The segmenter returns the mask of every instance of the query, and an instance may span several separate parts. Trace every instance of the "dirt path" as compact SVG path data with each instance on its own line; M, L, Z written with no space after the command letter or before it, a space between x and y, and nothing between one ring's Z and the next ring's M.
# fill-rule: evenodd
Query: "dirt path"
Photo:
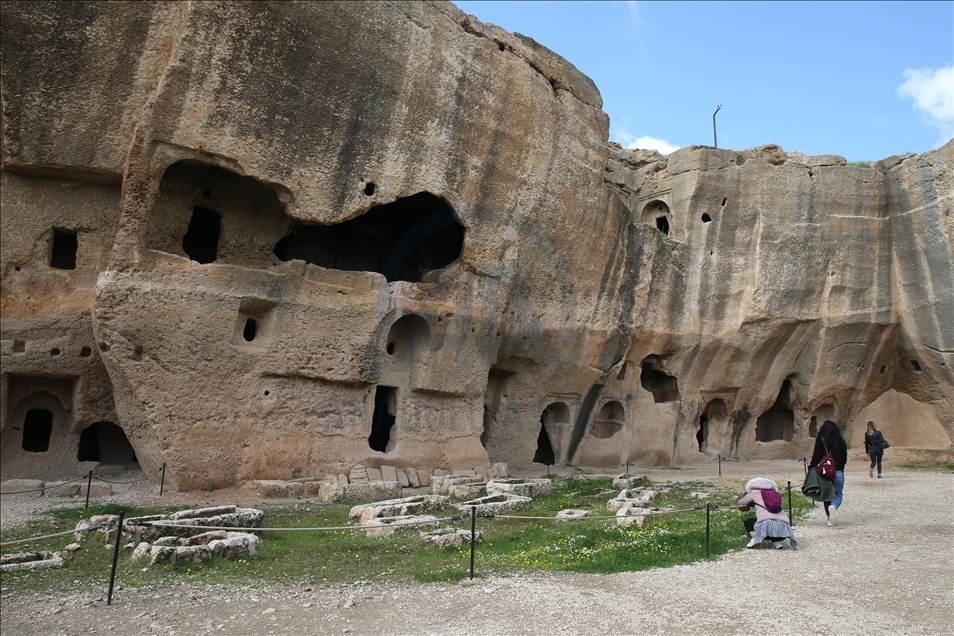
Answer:
M846 498L836 528L827 528L821 508L795 528L800 550L753 549L729 554L717 561L667 569L613 575L529 574L506 578L478 579L471 584L394 585L368 581L320 588L258 588L251 580L247 588L181 585L163 590L122 590L109 608L99 600L101 590L67 596L43 594L17 596L3 590L0 624L4 636L112 633L165 634L662 634L954 634L954 474L890 470L882 480L871 479L857 461L847 471ZM762 473L780 480L797 479L802 465L789 462L723 463L724 481L737 482ZM653 479L692 480L716 477L712 464L676 471L650 470Z

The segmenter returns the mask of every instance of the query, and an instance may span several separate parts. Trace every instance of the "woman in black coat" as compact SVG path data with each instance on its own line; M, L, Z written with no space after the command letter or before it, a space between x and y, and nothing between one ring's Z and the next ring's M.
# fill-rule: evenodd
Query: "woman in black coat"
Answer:
M808 469L813 470L827 453L832 453L836 469L834 482L835 494L835 499L830 502L824 502L825 511L828 518L827 526L834 526L837 521L837 512L843 501L844 469L847 462L847 444L841 435L839 427L834 421L826 420L823 424L816 438L812 459Z
M875 466L877 465L878 478L881 479L882 467L882 460L884 448L886 443L881 432L875 428L875 423L869 420L867 431L865 435L865 445L866 451L871 460L869 472L869 477L872 478Z

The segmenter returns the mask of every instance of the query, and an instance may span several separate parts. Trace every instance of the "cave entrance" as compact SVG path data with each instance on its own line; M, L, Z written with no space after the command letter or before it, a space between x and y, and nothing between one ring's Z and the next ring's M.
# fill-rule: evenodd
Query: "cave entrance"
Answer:
M622 429L625 421L625 412L620 402L616 401L609 401L602 406L600 410L594 418L593 425L590 430L590 435L600 439L608 439L612 437Z
M131 445L122 428L111 422L102 421L94 423L82 431L80 437L79 448L77 457L78 461L94 461L104 465L128 466L134 463L138 468L138 463L135 452Z
M199 206L194 206L192 215L187 231L182 240L182 249L190 259L201 264L213 263L217 257L219 237L221 229L221 215L216 211Z
M70 270L75 269L76 261L76 255L78 247L77 232L69 230L54 229L51 247L50 260L50 267L59 269Z
M659 356L651 355L644 359L641 365L640 381L643 388L652 393L655 403L673 402L679 399L677 378L666 373L659 368L661 364Z
M794 434L794 414L791 399L791 383L787 378L783 383L775 403L757 418L756 427L756 441L767 442L779 440L791 441Z
M24 417L21 446L24 451L37 453L48 451L52 431L53 419L53 413L47 409L28 409Z
M717 432L725 430L728 425L729 419L729 410L721 398L716 398L707 404L705 409L699 417L699 429L696 433L696 441L699 446L699 452L708 455L709 453L709 442L713 428Z
M703 453L707 452L709 429L709 417L704 413L700 418L700 425L696 437L699 452Z
M541 416L541 422L540 431L537 440L537 446L532 462L537 463L544 464L549 466L555 464L555 454L544 421L545 416Z
M299 225L275 244L274 254L283 261L298 259L326 268L350 271L371 271L383 274L388 282L401 281L420 282L428 272L445 268L460 257L463 248L464 228L459 222L452 207L443 199L427 192L422 192L412 196L401 198L387 205L375 206L363 215L345 222L329 226Z
M396 419L395 415L396 409L396 387L379 386L375 388L374 408L372 416L371 431L368 441L370 449L384 453L388 452L391 441L390 434Z
M670 232L672 222L670 208L664 201L656 199L649 202L643 207L642 214L642 222L655 226L657 230L666 235Z

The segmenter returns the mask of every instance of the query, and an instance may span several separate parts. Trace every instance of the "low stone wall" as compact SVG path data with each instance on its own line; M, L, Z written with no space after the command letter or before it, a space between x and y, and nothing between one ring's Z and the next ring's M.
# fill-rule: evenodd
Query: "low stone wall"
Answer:
M323 501L338 501L348 499L376 500L401 497L404 488L430 488L434 494L449 494L459 498L474 496L488 480L506 478L508 473L507 464L495 463L488 467L478 465L472 469L456 469L449 472L428 467L402 468L386 465L375 467L355 466L347 474L327 475L323 477L310 477L287 481L275 480L250 480L242 483L241 490L244 494L261 498L317 497ZM454 492L450 489L459 486L468 486Z

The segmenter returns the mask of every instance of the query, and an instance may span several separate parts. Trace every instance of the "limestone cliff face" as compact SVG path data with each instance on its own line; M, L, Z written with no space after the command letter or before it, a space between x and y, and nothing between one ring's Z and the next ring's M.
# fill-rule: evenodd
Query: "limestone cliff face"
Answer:
M176 3L3 4L2 439L3 475L73 475L97 457L76 449L85 431L121 429L145 470L168 464L168 477L178 488L223 487L245 479L314 476L356 464L461 467L496 461L605 465L702 461L708 456L800 457L811 444L811 425L832 417L855 433L864 417L901 436L906 409L922 414L909 445L948 446L954 430L951 175L954 144L921 156L887 160L873 170L849 167L838 157L803 157L771 146L740 153L693 146L665 158L612 146L597 87L561 57L529 40L467 16L448 3ZM46 450L37 450L38 420L52 413ZM100 432L101 455L117 451Z

